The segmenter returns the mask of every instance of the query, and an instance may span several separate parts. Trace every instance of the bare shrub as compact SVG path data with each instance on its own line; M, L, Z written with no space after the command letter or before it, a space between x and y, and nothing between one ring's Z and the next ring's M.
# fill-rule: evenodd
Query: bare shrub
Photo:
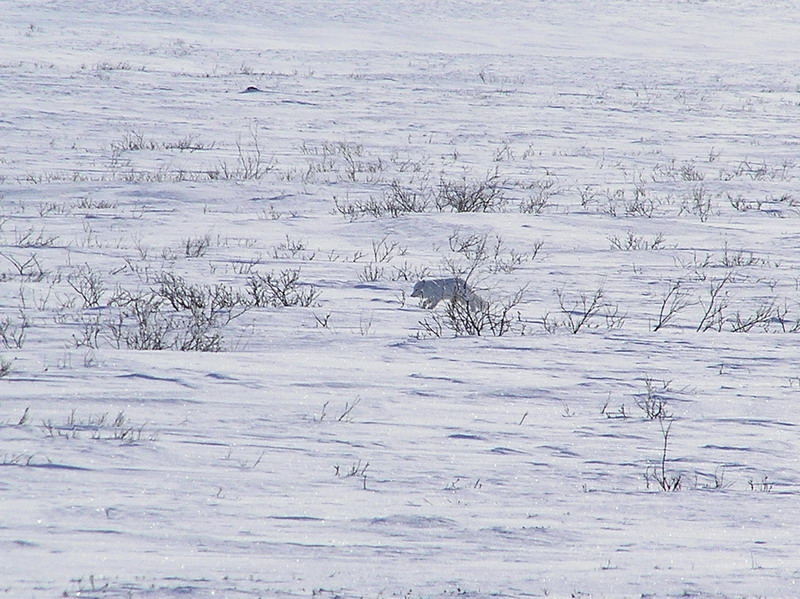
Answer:
M123 134L121 141L111 142L111 150L114 152L133 151L154 150L158 148L159 144L153 140L146 138L142 130L132 130Z
M352 221L364 216L371 216L377 218L385 215L387 211L383 201L370 197L366 199L362 199L341 201L334 196L334 206L336 211Z
M665 239L663 234L659 233L651 239L647 239L643 236L636 235L630 230L625 237L621 238L617 236L612 236L608 238L611 244L612 249L625 251L638 250L655 250L664 248Z
M461 254L471 262L480 262L489 257L489 234L464 234L461 230L457 228L448 237L450 251Z
M37 248L54 247L59 238L58 236L46 234L42 228L38 232L33 228L24 231L16 230L15 233L14 245L23 248Z
M125 348L139 350L169 350L213 352L221 351L223 347L223 339L217 319L199 310L194 310L182 313L164 311L164 299L155 294L145 296L134 298L121 313L118 322L109 323L109 327L118 344L124 343Z
M372 247L373 259L375 263L389 262L397 255L404 255L408 248L401 247L397 241L388 242L388 235L386 235L379 240L371 242Z
M732 207L739 212L746 212L754 210L760 211L764 203L764 200L758 199L746 199L740 194L734 197L728 192L727 197Z
M544 241L537 241L532 244L533 251L529 253L522 253L515 250L511 249L505 254L498 252L492 257L492 261L489 267L489 271L493 273L511 273L525 262L534 260L544 245Z
M74 203L72 207L79 210L105 210L116 209L117 205L114 203L107 200L98 200L85 196Z
M645 478L648 489L653 482L663 491L676 491L682 489L682 474L673 475L667 471L667 459L669 438L673 421L665 425L666 419L659 419L661 430L663 443L662 444L660 461L656 464L648 466L645 472Z
M430 275L430 269L427 267L416 267L411 265L406 261L400 267L393 265L394 272L391 277L392 280L397 281L414 281L426 278Z
M680 212L685 213L693 214L699 217L702 222L706 222L713 213L714 207L711 197L702 182L692 189L690 198L683 202Z
M440 180L435 200L437 206L440 211L449 209L458 212L490 212L496 210L502 206L505 200L499 175L497 170L482 180L470 181L465 177L459 180Z
M0 378L3 378L9 375L12 371L12 363L3 358L0 358Z
M524 334L525 328L517 308L524 300L526 288L522 288L503 301L495 301L469 302L456 298L447 302L446 307L443 313L432 313L430 317L419 321L424 335L430 335L441 338L447 330L457 336L501 336L516 332Z
M682 164L679 170L681 178L685 181L704 181L705 176L702 172L697 169L694 163L692 161Z
M649 197L643 183L639 182L633 185L632 196L627 194L624 188L606 191L606 204L599 207L600 211L614 217L623 216L652 218L655 211L662 204L663 200ZM581 201L584 208L595 201L595 194L588 185L581 193Z
M352 411L358 406L361 401L361 397L357 397L352 403L346 401L343 409L337 415L335 414L328 418L329 415L327 409L330 403L329 401L324 402L319 417L314 417L314 421L321 422L327 419L336 422L352 422L353 418Z
M223 351L223 336L218 323L215 319L209 319L203 314L191 312L188 317L179 317L175 319L180 324L175 329L175 337L173 343L173 348L182 351L217 352Z
M429 212L432 205L431 193L426 189L413 189L402 185L395 179L380 198L368 197L370 198L342 201L334 197L334 205L337 212L352 220L365 216L380 217L387 215L395 218L404 214Z
M592 185L586 185L581 188L578 191L582 208L587 209L592 205L597 203L597 193Z
M230 165L225 161L220 161L217 173L211 178L220 178L228 180L255 180L260 179L274 168L274 160L265 158L259 140L257 127L253 125L249 128L250 144L247 148L243 143L240 135L235 139L236 153L236 165Z
M0 254L13 265L20 277L36 282L43 280L47 276L47 272L43 268L35 252L25 260L20 259L8 254Z
M365 265L358 277L360 282L375 282L380 280L384 275L384 268L377 266L375 263L371 262L369 264Z
M30 322L25 313L20 310L20 318L18 322L13 321L11 317L7 316L0 320L0 341L6 349L22 349L27 335L27 330L30 326Z
M78 333L72 335L76 347L89 347L94 349L98 349L100 334L103 328L100 316L95 314L92 318L80 317L79 322L80 329Z
M633 194L633 198L625 203L624 210L626 216L643 216L647 218L652 218L656 206L656 202L648 197L643 184L639 183L634 185Z
M451 264L450 270L456 275L466 274L462 270L469 274L473 273L482 263L488 262L488 270L493 273L503 272L508 273L512 272L524 262L534 260L543 246L543 241L537 241L533 243L533 251L529 253L518 252L513 249L507 250L504 241L499 235L479 234L465 234L459 229L455 229L448 237L449 246L451 250L464 256L467 260L468 264L465 269L460 269Z
M157 277L158 286L143 293L133 293L121 290L115 294L112 303L119 308L116 318L108 318L104 324L105 337L118 347L139 350L169 350L215 352L223 349L222 327L251 308L247 298L241 293L225 285L193 285L173 273L162 273ZM85 327L83 337L76 338L76 343L96 346L96 332L90 321Z
M672 416L667 410L667 394L671 391L670 386L670 381L656 381L649 377L645 377L645 385L646 389L644 393L638 394L635 398L636 405L642 410L647 418L653 420L657 419L662 420L671 418Z
M295 259L312 261L316 256L316 252L308 249L308 244L304 240L292 238L287 235L284 241L280 242L273 250L273 258L278 259Z
M726 286L730 283L733 277L733 273L729 272L722 279L716 280L712 280L709 287L709 295L707 301L700 300L704 313L697 327L696 331L707 331L714 328L718 331L722 329L725 320L724 313L729 304L729 299L725 290Z
M78 268L76 273L72 274L67 277L67 284L83 299L83 308L91 308L99 306L103 296L106 290L101 275L93 270L87 265Z
M259 307L309 307L315 305L320 293L314 285L302 285L299 281L300 273L298 269L283 270L278 273L271 272L267 274L256 273L247 279L247 291L252 306Z
M751 251L737 250L738 251L729 250L727 242L723 245L723 255L718 264L723 267L728 268L758 266L770 266L770 259L758 257Z
M305 181L309 180L318 173L335 173L339 180L354 182L361 180L368 183L380 183L387 166L380 157L374 158L366 156L362 144L345 141L340 142L325 142L318 146L311 146L304 143L300 148L301 152L309 157L309 165L303 177Z
M689 294L682 287L682 280L671 282L669 287L661 299L658 316L652 330L655 332L667 325L680 311L694 303L689 299Z
M555 194L554 187L557 181L553 178L544 178L533 182L527 186L529 194L520 204L520 210L522 213L538 215L544 212L550 205L551 198Z
M581 293L576 297L569 297L563 288L555 290L559 307L559 316L551 316L547 312L541 319L542 325L547 332L554 333L561 328L566 328L571 334L576 334L583 329L597 327L596 318L604 315L611 316L613 323L621 324L618 318L625 318L618 315L605 300L605 294L601 286L593 294Z
M733 332L749 332L756 326L760 327L762 330L767 331L774 319L778 319L779 315L776 301L774 298L756 307L754 313L743 315L739 310L734 314L730 321Z
M393 180L384 196L383 201L384 206L387 213L395 217L407 213L418 213L427 212L430 208L432 200L429 192L425 189L412 189L401 185L397 180Z
M756 481L752 478L748 480L748 485L750 490L755 491L767 493L771 492L775 483L769 482L768 476L764 475L760 481Z
M191 134L175 141L162 143L164 149L186 151L191 152L203 150L210 150L214 148L216 144L216 142L207 143L198 141L196 135Z
M42 431L49 437L58 437L70 439L77 439L87 435L92 439L106 441L113 440L128 444L136 443L142 441L145 427L147 423L138 426L132 425L126 415L121 410L112 420L107 413L94 415L90 414L87 418L78 420L74 409L63 423L57 424L50 419L42 421ZM144 440L154 441L156 436L152 434Z
M32 248L54 247L58 239L58 235L49 235L45 233L43 229L38 232L32 228L25 231L15 231L14 236L14 243L17 247Z
M380 180L381 175L385 169L383 162L380 158L374 159L370 159L364 156L364 150L363 145L357 143L347 142L338 142L331 144L323 144L323 149L329 155L338 157L343 163L343 169L346 180L353 182L357 182L361 176L368 182L374 183Z
M173 348L173 344L170 338L176 325L173 319L165 315L162 309L163 300L154 295L133 298L124 310L120 313L118 322L109 323L109 327L118 345L122 342L127 349L142 350L164 350ZM132 325L126 326L126 321L132 321Z
M181 247L185 256L191 258L201 257L205 255L211 244L211 235L207 233L199 237L192 238L192 237L183 239L181 243Z
M244 295L238 291L224 284L206 285L189 284L181 277L171 272L164 272L158 277L159 286L155 291L157 295L167 301L175 311L187 311L197 314L196 320L216 321L221 319L225 324L244 313L249 307L249 303Z
M800 318L795 317L791 318L788 317L789 311L788 302L783 302L785 303L781 306L776 307L775 314L775 319L780 326L782 332L787 333L785 332L795 333L800 332Z

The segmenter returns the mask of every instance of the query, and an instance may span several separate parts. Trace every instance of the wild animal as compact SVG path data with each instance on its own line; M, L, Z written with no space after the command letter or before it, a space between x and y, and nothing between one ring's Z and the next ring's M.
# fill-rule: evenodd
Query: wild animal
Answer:
M444 300L464 302L472 310L482 310L486 308L486 302L472 290L465 280L459 277L421 280L416 283L410 297L421 298L420 306L427 309L434 309L439 302Z

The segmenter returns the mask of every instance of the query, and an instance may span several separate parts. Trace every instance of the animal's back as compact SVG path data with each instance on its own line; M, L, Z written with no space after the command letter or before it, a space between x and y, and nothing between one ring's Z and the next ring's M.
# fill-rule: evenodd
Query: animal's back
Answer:
M485 302L476 294L472 290L464 279L460 277L448 277L450 278L431 279L418 281L414 287L411 297L422 297L422 306L432 310L441 300L455 300L463 302L472 308L482 308Z

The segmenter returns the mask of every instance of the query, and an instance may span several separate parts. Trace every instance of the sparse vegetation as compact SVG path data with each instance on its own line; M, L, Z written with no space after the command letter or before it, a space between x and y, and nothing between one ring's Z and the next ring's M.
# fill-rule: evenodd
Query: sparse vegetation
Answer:
M328 420L338 422L348 422L352 421L352 412L361 403L361 398L357 397L353 402L345 402L344 407L337 414L331 415L327 412L330 402L328 401L324 402L319 416L314 419L320 422Z
M144 430L148 423L132 425L123 411L118 412L112 420L108 413L96 414L91 414L84 419L78 419L76 410L72 410L64 422L59 424L47 419L42 421L41 427L46 436L77 439L87 436L93 440L110 441L116 441L127 444L137 443L143 441L153 441L157 438L155 434L145 435Z
M696 331L707 331L713 329L721 331L725 321L725 311L728 307L729 303L729 298L725 292L726 286L733 280L733 273L728 272L723 278L711 281L709 287L709 292L708 297L704 300L700 298L700 303L704 311L703 315L697 327Z
M649 377L645 377L645 383L646 391L635 398L636 404L643 412L648 419L653 420L662 420L671 419L672 415L667 411L667 395L670 391L670 381L656 381Z
M98 307L106 290L101 275L93 270L87 265L78 268L75 273L67 277L67 283L80 297L83 301L83 308L89 308Z
M795 251L800 204L793 123L797 110L797 69L753 43L740 61L729 50L700 61L687 46L659 38L658 67L636 52L621 62L593 54L609 23L634 22L635 3L619 3L588 40L560 35L572 18L551 21L543 45L558 39L560 50L544 62L513 59L519 27L496 28L520 13L503 5L491 19L473 19L481 3L460 3L457 17L477 31L435 40L436 53L395 39L412 7L324 3L323 11L341 31L366 27L380 34L324 53L292 27L318 32L319 5L281 23L290 46L256 47L258 20L237 19L238 46L199 35L194 6L124 7L98 25L85 10L77 21L68 6L26 27L37 3L11 3L4 47L18 46L0 66L17 99L6 112L0 170L0 434L10 522L4 534L9 596L269 595L378 596L598 595L616 580L618 590L670 596L786 592L785 555L793 554L791 502L800 476L792 448L800 378L791 366L800 325L800 259ZM351 569L399 549L432 562L409 577L364 575L365 588L354 587ZM713 538L730 561L721 573L697 560L696 505L702 504L703 525L723 531L755 514L745 531ZM768 25L783 19L747 0L736 4L737 19L717 19L714 41L729 40L732 20L785 42L791 35ZM123 565L154 555L165 538L173 555L195 551L182 575L126 577ZM78 539L87 565L103 551L119 552L101 576L60 566L37 574L54 550L67 556ZM619 543L622 536L662 544L678 557L672 568L650 567L642 590L641 543ZM470 295L453 283L438 304L412 291L419 280L470 281ZM679 25L701 20L700 1L667 11ZM466 587L452 574L478 561L493 567ZM597 557L553 565L566 545ZM671 516L668 544L653 526L665 513ZM231 11L203 5L204 24ZM267 577L247 568L268 552ZM90 50L98 62L79 68L73 58ZM746 64L756 48L770 69ZM659 23L668 21L659 3L648 3ZM511 569L520 574L513 588L502 585ZM534 560L544 560L534 573L517 566ZM439 578L436 559L453 562ZM311 556L317 576L301 571ZM113 20L116 35L100 35Z
M12 363L4 358L0 357L0 378L4 378L9 375L12 371Z
M456 212L489 212L500 209L506 201L503 192L503 183L497 170L481 180L469 180L465 177L459 180L441 180L435 198L435 203L439 210L452 210Z
M642 236L636 235L629 231L623 239L617 236L609 237L612 249L621 250L650 250L663 249L665 241L663 234L658 234L651 239L647 239Z
M681 474L673 474L667 468L667 462L669 439L673 422L664 418L658 418L663 441L660 460L657 464L648 466L645 475L648 490L653 484L663 491L673 492L682 489L682 482L683 478Z
M677 316L677 314L692 304L689 294L684 288L681 280L669 282L669 286L659 302L659 312L652 329L654 332L659 330L665 326Z
M556 289L555 293L558 301L558 314L552 316L547 312L541 319L541 323L546 332L555 333L562 328L574 334L582 330L600 327L597 321L601 316L605 316L605 321L608 328L617 328L623 325L624 316L619 313L618 307L610 305L606 302L604 290L601 286L593 293L580 293L576 296L569 295L565 289Z
M265 274L255 273L247 279L247 291L252 305L258 307L310 307L315 305L320 294L319 290L313 285L303 285L299 282L300 271L296 269L288 269L277 272L273 272Z
M211 244L211 234L207 234L197 237L192 237L186 238L180 243L183 250L183 254L188 258L198 258L204 256L208 250Z
M755 491L768 493L772 491L774 483L770 482L768 476L764 475L760 481L756 481L752 478L748 480L748 485L751 491Z
M6 316L0 319L0 341L6 349L22 349L26 340L27 330L30 326L30 321L25 313L21 311L18 318L12 320L11 316Z
M518 308L524 299L526 289L522 288L504 300L484 301L479 305L458 299L447 301L443 312L434 312L419 322L421 328L421 336L443 337L447 332L457 336L494 336L498 337L510 334L524 334L527 328L521 318Z
M235 139L236 161L233 165L224 160L219 162L217 169L210 178L220 178L226 180L256 180L261 179L274 168L274 162L265 156L259 141L258 127L254 124L249 127L250 145L245 145L240 135Z

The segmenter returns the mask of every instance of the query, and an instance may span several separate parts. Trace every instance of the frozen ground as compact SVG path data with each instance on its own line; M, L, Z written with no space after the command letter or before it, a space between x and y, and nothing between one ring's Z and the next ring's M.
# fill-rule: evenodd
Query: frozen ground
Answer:
M244 1L5 1L0 1L0 548L0 594L10 597L672 597L791 597L800 593L798 420L800 307L799 11L793 2L506 2L488 9L478 2ZM418 277L467 273L505 334L457 335L444 303L430 313L408 296ZM457 212L448 202L460 196L484 202L485 212Z

